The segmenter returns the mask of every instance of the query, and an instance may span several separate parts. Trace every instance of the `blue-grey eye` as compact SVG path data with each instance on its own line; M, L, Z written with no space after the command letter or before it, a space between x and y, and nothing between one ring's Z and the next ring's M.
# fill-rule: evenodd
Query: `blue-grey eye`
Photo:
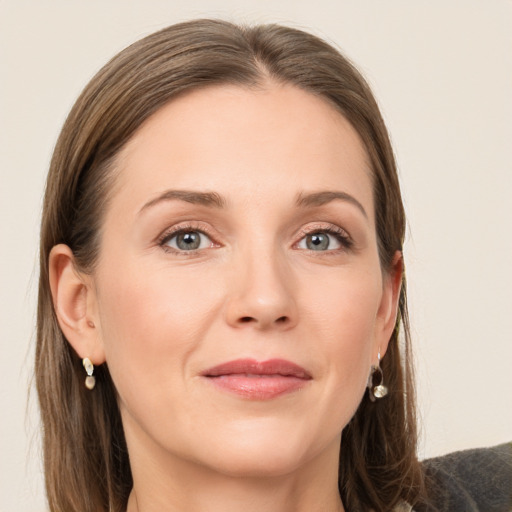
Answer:
M314 251L323 251L335 249L339 249L341 245L340 241L333 235L325 232L315 232L307 235L299 242L298 247L302 249L306 249Z
M204 233L197 231L183 231L177 233L170 238L168 240L165 245L180 251L191 251L205 248L211 246L211 240Z

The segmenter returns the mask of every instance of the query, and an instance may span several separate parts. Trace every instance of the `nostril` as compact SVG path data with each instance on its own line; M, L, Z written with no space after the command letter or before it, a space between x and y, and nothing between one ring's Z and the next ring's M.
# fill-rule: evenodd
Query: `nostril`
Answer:
M258 317L246 316L242 316L238 318L237 322L239 325L244 324L249 324L253 323L261 327L269 327L272 325L286 326L290 321L290 317L284 315L277 318L272 322L271 319L264 319L266 318L259 319Z

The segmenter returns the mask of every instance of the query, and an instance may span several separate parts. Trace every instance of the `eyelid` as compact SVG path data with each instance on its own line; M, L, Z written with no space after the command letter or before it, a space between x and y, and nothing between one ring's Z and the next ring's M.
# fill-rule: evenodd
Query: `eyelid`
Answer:
M212 247L221 247L220 243L216 241L216 237L213 233L211 228L205 223L198 221L186 221L172 226L166 229L157 237L156 241L157 245L170 252L182 254L186 254L200 252L202 249L188 251L182 250L176 250L166 244L169 240L178 234L184 232L198 232L208 237L212 243Z
M156 239L156 244L166 251L181 254L190 254L200 252L205 249L198 249L189 251L181 250L176 250L166 244L171 238L182 232L193 231L199 232L208 237L213 244L208 248L222 247L222 244L217 241L217 235L209 225L201 221L185 221L174 225L164 230ZM335 249L318 252L331 253L347 250L353 248L354 242L347 230L335 224L327 222L314 222L301 227L294 237L295 241L292 245L294 249L307 236L315 233L322 232L336 236L343 248Z
M310 224L300 229L296 236L296 240L293 244L294 248L307 236L312 234L321 232L337 236L339 242L343 245L343 249L335 249L327 251L318 251L324 253L340 251L349 249L353 247L354 241L348 232L343 228L335 224L324 222L325 223L318 222L316 223Z

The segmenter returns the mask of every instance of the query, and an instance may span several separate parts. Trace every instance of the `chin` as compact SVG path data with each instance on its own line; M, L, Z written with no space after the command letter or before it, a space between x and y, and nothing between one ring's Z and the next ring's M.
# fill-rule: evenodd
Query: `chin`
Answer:
M256 450L244 453L230 454L220 460L216 461L211 464L211 468L217 472L231 477L248 478L274 478L290 474L297 470L302 464L301 458L297 453L291 454L283 451L275 447L267 452L260 450Z
M220 473L235 477L255 478L276 477L287 475L295 471L308 461L321 453L324 447L318 438L311 439L308 435L295 426L295 431L284 429L282 425L278 428L270 428L268 424L260 428L235 432L231 428L226 435L212 436L207 449L203 454L207 455L206 464Z

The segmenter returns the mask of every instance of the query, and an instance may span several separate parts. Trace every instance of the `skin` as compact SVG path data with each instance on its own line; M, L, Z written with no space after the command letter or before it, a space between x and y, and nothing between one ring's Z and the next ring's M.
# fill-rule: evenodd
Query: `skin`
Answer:
M117 390L135 480L127 511L327 511L344 510L337 489L337 467L342 431L362 400L370 368L384 354L395 323L401 275L401 257L397 253L392 270L381 271L375 230L371 175L366 151L353 127L325 101L292 86L269 83L259 89L219 86L193 91L166 105L144 124L118 155L116 188L104 219L100 257L93 276L75 270L72 252L64 245L54 247L50 259L52 291L60 326L80 357L89 357L95 365L107 362ZM302 389L267 400L254 400L221 391L200 373L223 362L246 357L261 361L279 357L303 366L312 377ZM198 250L181 251L169 230L203 231ZM222 205L197 203L177 198L183 190L222 196ZM307 234L320 233L330 244L325 250L313 250ZM299 198L325 191L341 191L340 198L319 197L297 204ZM341 241L327 230L342 232Z

